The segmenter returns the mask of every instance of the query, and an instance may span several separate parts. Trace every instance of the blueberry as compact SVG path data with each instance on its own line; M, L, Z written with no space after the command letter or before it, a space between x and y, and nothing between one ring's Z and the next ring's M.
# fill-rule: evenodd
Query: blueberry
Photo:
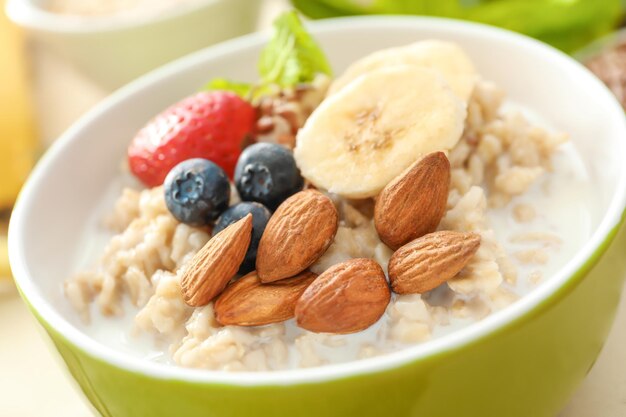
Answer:
M259 203L253 202L241 202L229 208L219 217L213 230L213 235L218 233L233 223L246 216L247 214L252 213L253 219L252 237L251 242L242 264L239 270L239 274L245 274L255 269L257 251L259 242L271 215L271 213L266 207Z
M275 210L285 199L302 189L304 181L296 165L292 152L281 145L266 143L257 143L246 148L242 153L236 166L234 178L237 189L242 200L260 202L271 210Z
M184 161L175 166L168 174L164 182L165 201L168 209L175 218L182 222L192 226L200 226L207 225L214 221L223 211L227 209L230 197L230 186L228 178L224 171L216 164L208 160L200 158L195 158Z

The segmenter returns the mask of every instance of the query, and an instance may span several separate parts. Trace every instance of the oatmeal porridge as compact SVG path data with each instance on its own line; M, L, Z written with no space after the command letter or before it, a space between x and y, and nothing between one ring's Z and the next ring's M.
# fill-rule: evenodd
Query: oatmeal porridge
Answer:
M104 220L97 218L105 248L85 249L83 267L63 285L66 296L92 337L131 355L177 366L226 371L265 371L319 366L374 357L422 343L476 322L512 304L552 275L576 249L575 244L588 237L584 197L590 192L582 163L566 134L556 131L528 109L507 100L503 89L476 74L470 60L457 45L433 40L376 52L353 64L344 74L333 80L324 60L313 73L289 86L277 79L248 88L236 82L229 86L240 95L218 91L198 93L160 114L134 138L129 149L129 171L147 187L132 187L128 172L111 190L116 204L103 208ZM190 144L196 134L207 134L220 143ZM572 221L583 226L572 231Z

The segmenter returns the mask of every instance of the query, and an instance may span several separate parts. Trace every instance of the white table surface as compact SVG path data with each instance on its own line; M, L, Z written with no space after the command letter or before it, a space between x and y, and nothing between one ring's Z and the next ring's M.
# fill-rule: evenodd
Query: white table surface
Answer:
M0 417L95 417L95 413L86 402L41 328L30 314L15 292L0 289ZM49 143L80 115L108 94L50 52L36 45L31 45L35 102L37 109L40 135L45 143ZM626 417L626 299L621 304L617 320L607 344L595 366L559 417ZM260 26L265 26L278 9L286 7L286 0L269 0L260 21ZM503 416L484 416L489 417L507 417Z

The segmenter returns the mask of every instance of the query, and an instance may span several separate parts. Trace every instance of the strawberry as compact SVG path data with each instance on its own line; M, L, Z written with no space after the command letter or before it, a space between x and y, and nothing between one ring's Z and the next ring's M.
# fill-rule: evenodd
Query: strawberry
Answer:
M256 117L256 113L252 105L233 93L220 91L198 93L179 102L157 116L135 135L128 149L128 159L131 172L149 187L161 185L169 171L180 162L192 158L204 158L212 161L218 165L232 178L236 163L241 152L252 138Z

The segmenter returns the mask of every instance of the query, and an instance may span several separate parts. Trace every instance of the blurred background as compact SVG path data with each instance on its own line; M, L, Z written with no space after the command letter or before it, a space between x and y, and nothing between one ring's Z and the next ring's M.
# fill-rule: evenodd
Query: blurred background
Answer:
M538 38L580 59L610 87L622 103L626 105L626 33L620 30L625 18L626 2L619 0L291 0L115 0L0 0L0 211L0 417L89 417L94 415L63 368L62 363L48 347L48 342L21 302L13 285L8 261L6 234L10 211L22 184L38 157L57 137L85 112L113 91L140 75L176 58L223 40L268 27L273 17L283 10L295 7L310 19L369 14L408 14L452 17L500 26ZM626 417L626 364L622 349L626 342L626 303L622 303L620 316L607 346L588 378L561 417Z

